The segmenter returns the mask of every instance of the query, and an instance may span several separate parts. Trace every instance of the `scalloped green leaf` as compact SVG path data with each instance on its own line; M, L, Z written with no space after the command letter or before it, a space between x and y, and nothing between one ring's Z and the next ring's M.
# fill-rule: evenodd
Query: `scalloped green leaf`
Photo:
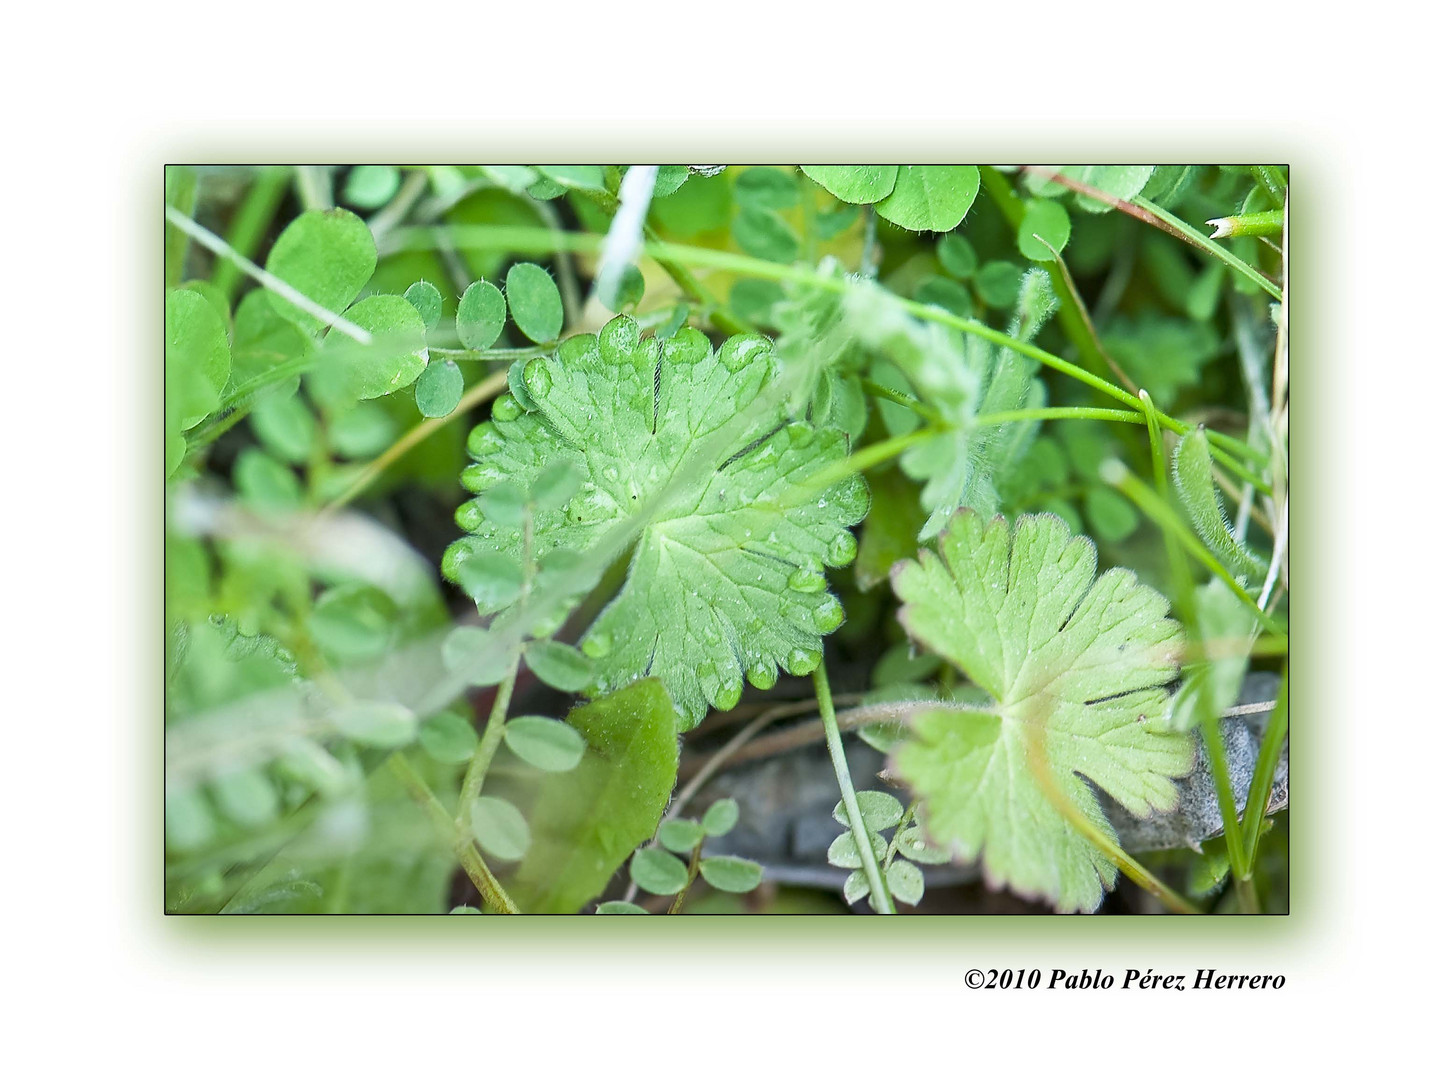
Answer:
M1095 546L1052 515L1021 516L1012 528L1001 516L987 522L968 509L953 516L935 551L896 565L892 585L903 603L899 618L914 640L952 662L993 698L991 708L928 706L911 719L912 736L895 751L893 767L922 801L918 817L932 841L962 859L982 857L987 880L1051 902L1061 911L1093 910L1115 878L1115 866L1069 824L1046 794L1032 766L1032 753L1040 754L1057 788L1098 828L1115 836L1088 782L1092 782L1138 818L1173 808L1178 798L1173 780L1193 768L1193 746L1187 736L1169 730L1169 695L1164 685L1177 675L1183 637L1164 597L1122 568L1096 576Z
M875 203L889 195L893 190L900 167L891 165L861 165L857 166L801 166L802 171L836 198L845 203L856 204Z
M887 220L907 230L947 232L957 227L965 218L979 189L980 177L976 166L899 166L892 192L876 205L877 212Z
M763 405L758 396L779 371L768 341L754 336L736 336L715 352L700 331L684 328L667 341L641 340L635 321L618 316L596 336L581 335L564 342L555 355L529 361L522 377L537 411L525 413L511 397L497 403L494 422L477 427L468 444L479 463L464 470L465 487L480 493L508 478L527 485L559 461L569 461L586 480L559 509L536 508L532 548L539 553L584 552L627 520L642 522L626 582L582 638L581 649L595 661L596 691L620 687L648 674L663 679L688 728L700 721L709 707L730 708L740 697L744 673L757 686L772 686L780 667L796 675L808 675L821 657L821 637L842 623L842 604L828 592L823 567L847 565L857 553L850 529L868 510L862 478L817 479L847 454L843 432L789 419L786 404ZM492 518L472 501L456 517L473 534L452 546L443 562L451 581L474 552L491 551L523 558L521 527ZM699 447L718 437L728 440L715 468L704 467Z

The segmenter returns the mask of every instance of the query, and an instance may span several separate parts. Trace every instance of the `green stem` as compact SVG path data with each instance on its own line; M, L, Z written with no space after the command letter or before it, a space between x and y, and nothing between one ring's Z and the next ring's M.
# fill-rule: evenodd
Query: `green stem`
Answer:
M1289 695L1288 664L1284 662L1277 702L1267 722L1249 790L1244 812L1243 837L1249 868L1255 867L1255 858L1273 782L1282 747L1288 732L1289 710Z
M1263 274L1221 246L1213 242L1184 222L1139 195L1131 201L1137 206L1163 221L1188 243L1210 254L1253 283L1280 302L1283 297L1282 290Z
M472 843L460 843L454 823L443 805L401 752L394 752L388 762L392 770L405 786L411 797L427 814L440 832L450 843L461 865L489 907L500 914L519 914L519 909L491 872Z
M170 166L165 169L165 199L167 208L189 218L195 209L197 180L195 170L186 166ZM165 283L169 288L179 285L183 279L188 235L181 227L171 223L169 215L169 226L165 230L164 263Z
M1034 345L938 307L914 302L889 293L890 300L910 315L978 337L1004 347L1085 384L1136 410L1142 408L1139 399L1128 391ZM763 279L798 283L845 295L856 284L844 278L826 276L805 267L774 263L739 254L676 244L649 242L643 246L645 254L655 259L721 270ZM595 253L605 238L591 234L565 233L542 229L502 226L449 226L442 229L461 248L494 250L505 249L529 253L550 252L557 249ZM424 230L401 230L392 251L437 245L441 228ZM1266 463L1267 455L1231 436L1209 431L1211 441L1231 452L1262 465ZM1158 412L1160 424L1178 434L1186 433L1192 425Z
M1057 419L1080 420L1100 420L1140 425L1147 423L1142 413L1125 410L1108 409L1089 407L1043 407L981 414L975 418L976 425L989 425L1010 423L1029 420L1052 420Z
M1101 470L1102 479L1111 486L1116 488L1136 503L1143 513L1176 539L1194 557L1228 585L1234 594L1253 614L1265 630L1276 638L1285 641L1287 635L1274 619L1260 608L1256 602L1216 558L1170 509L1166 502L1160 499L1141 481L1130 473L1121 462L1112 460L1104 463Z
M424 420L402 436L384 452L370 462L349 487L324 507L323 513L332 513L342 508L364 491L395 462L430 435L467 413L477 405L498 395L507 386L507 373L499 372L475 385L463 396L452 412L443 417Z
M813 673L814 685L824 728L826 742L863 871L867 878L873 907L881 914L894 914L895 910L876 859L856 796L837 722L824 659L820 661Z
M1273 210L1241 214L1212 219L1206 223L1214 229L1212 239L1243 237L1281 236L1283 229L1283 210Z
M233 250L249 258L256 252L288 189L291 177L287 167L271 166L262 169L236 210L225 240ZM229 259L218 259L213 271L212 281L231 302L244 277L237 264Z
M500 684L482 736L468 765L462 785L455 821L456 830L464 837L471 836L473 804L479 797L487 771L504 733L504 725L517 676L520 657L518 648L505 678Z

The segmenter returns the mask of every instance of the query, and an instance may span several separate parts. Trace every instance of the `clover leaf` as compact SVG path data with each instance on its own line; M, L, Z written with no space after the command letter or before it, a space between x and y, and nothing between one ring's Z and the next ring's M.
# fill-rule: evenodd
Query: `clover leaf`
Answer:
M641 340L636 322L622 315L594 335L578 335L563 342L554 356L533 358L520 379L527 403L510 396L497 401L493 421L474 430L468 445L478 462L463 473L466 488L485 495L503 482L531 487L547 470L574 469L582 483L562 505L534 504L528 520L532 556L544 568L589 549L624 521L642 521L624 585L582 638L581 650L595 662L594 692L626 685L645 675L661 677L687 728L700 721L709 707L729 709L741 696L743 674L759 688L774 684L779 666L795 675L810 674L822 655L821 637L841 624L844 609L828 591L823 567L847 565L857 553L850 527L867 513L867 488L858 475L824 477L823 472L846 457L847 437L838 430L791 419L783 396L764 393L780 370L767 339L745 335L731 338L714 352L704 334L686 327L665 341ZM463 505L457 519L473 534L452 546L444 558L445 575L459 581L460 569L487 552L525 559L525 523L488 512L489 497ZM703 469L700 448L725 439L724 452ZM481 606L486 613L514 603L514 597Z
M1139 818L1170 809L1179 797L1172 779L1189 773L1194 761L1190 739L1169 729L1168 681L1177 674L1182 638L1164 597L1122 568L1095 577L1096 551L1089 538L1073 536L1060 518L1046 514L1020 517L1012 528L1002 516L986 522L971 510L961 510L939 539L938 550L895 565L892 585L903 603L899 618L914 640L954 663L994 700L991 708L928 706L911 721L912 735L894 752L894 767L922 800L921 821L933 842L968 860L982 854L986 878L1023 894L1044 897L1062 911L1094 909L1115 876L1114 866L1065 820L1041 785L1031 755L1041 755L1055 786L1099 829L1115 836L1087 779Z

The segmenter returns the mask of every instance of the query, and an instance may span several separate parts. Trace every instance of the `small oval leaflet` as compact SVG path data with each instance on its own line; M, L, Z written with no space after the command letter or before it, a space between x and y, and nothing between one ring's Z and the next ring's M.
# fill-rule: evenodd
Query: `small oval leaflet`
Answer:
M659 842L668 849L679 854L690 854L703 839L704 829L698 822L686 820L664 821L659 828L657 837Z
M498 288L490 282L476 281L467 288L459 303L456 315L456 329L461 342L466 348L480 350L492 347L503 330L506 316L506 301Z
M659 895L670 895L678 893L688 885L688 872L686 866L675 856L663 850L645 847L635 853L630 864L630 877L642 890Z
M401 704L390 702L357 702L344 707L333 714L334 725L345 737L364 745L387 749L398 748L413 741L416 731L416 718L410 710Z
M443 309L443 299L438 289L428 281L421 280L409 286L403 296L418 311L427 330L433 330L441 320Z
M911 905L916 905L922 900L925 884L923 873L918 867L904 860L895 860L889 867L886 874L886 884L895 899Z
M740 812L736 799L724 798L716 801L708 808L702 819L702 826L707 835L715 837L724 836L736 826Z
M511 752L533 766L547 772L564 772L574 768L580 762L585 750L585 740L574 728L562 721L542 716L521 716L507 723L504 730L504 740Z
M532 342L543 343L555 340L560 335L564 318L562 302L556 283L544 269L532 263L518 263L511 267L507 275L506 290L511 314L517 326Z
M418 380L415 389L415 400L421 415L431 418L447 417L457 407L462 397L464 385L463 375L457 364L450 360L436 360L430 363Z
M471 819L474 836L485 853L501 860L516 861L523 857L530 846L530 830L521 812L510 802L496 797L484 796L477 799L472 809Z
M449 711L434 715L419 728L418 737L419 744L431 758L444 764L462 764L471 758L478 742L474 727L466 717L459 712Z
M700 865L701 876L713 887L725 892L738 893L749 892L757 887L762 879L762 867L754 861L732 856L717 856L703 859Z
M498 684L507 673L511 663L509 650L500 647L487 629L477 626L467 625L453 628L446 636L442 646L443 660L447 671L463 677L470 686L486 686Z
M903 807L899 800L892 795L885 792L870 790L855 792L866 829L875 832L896 826L903 815ZM841 800L835 805L832 815L835 821L847 827L849 822L843 801Z
M534 641L525 649L524 658L527 665L541 680L556 689L568 692L578 692L589 684L593 676L593 667L589 659L577 649L562 642L550 640Z
M606 915L611 914L648 914L645 908L633 903L619 900L601 902L596 909L596 914Z

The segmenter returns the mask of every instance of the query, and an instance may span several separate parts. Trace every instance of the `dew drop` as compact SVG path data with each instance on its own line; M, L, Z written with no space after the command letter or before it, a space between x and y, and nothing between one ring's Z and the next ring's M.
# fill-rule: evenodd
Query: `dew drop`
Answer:
M742 684L738 680L734 679L720 686L711 699L714 707L719 711L728 711L737 705L741 698L743 690Z
M508 422L518 418L523 414L523 409L513 396L506 394L495 399L492 409L492 417L499 422Z
M601 658L610 651L614 642L612 633L608 630L600 629L591 632L581 643L581 651L587 656L594 659Z
M805 649L795 648L788 653L785 665L790 674L801 677L811 674L819 661L819 655Z
M857 553L857 541L850 532L841 532L834 536L829 545L827 562L835 566L843 566L852 562Z
M790 588L803 593L822 592L826 587L826 580L820 569L809 566L795 569L789 576L788 581Z
M754 687L764 690L769 689L776 683L778 672L777 665L761 656L754 656L749 658L747 669L747 678Z
M795 448L802 448L812 441L813 431L810 425L802 422L795 422L788 425L786 429L791 446Z
M533 398L538 402L545 400L551 392L553 382L549 366L549 361L543 357L536 357L527 364L524 370L524 379L526 387Z
M812 613L813 623L820 633L826 634L831 632L841 625L844 617L844 613L840 603L835 597L828 596L814 608Z
M719 351L719 359L729 371L735 373L740 371L755 359L768 351L769 345L765 339L754 335L744 335L731 338L724 342Z
M455 519L456 523L460 529L466 532L473 532L479 529L485 522L485 515L473 500L461 505L456 512Z

